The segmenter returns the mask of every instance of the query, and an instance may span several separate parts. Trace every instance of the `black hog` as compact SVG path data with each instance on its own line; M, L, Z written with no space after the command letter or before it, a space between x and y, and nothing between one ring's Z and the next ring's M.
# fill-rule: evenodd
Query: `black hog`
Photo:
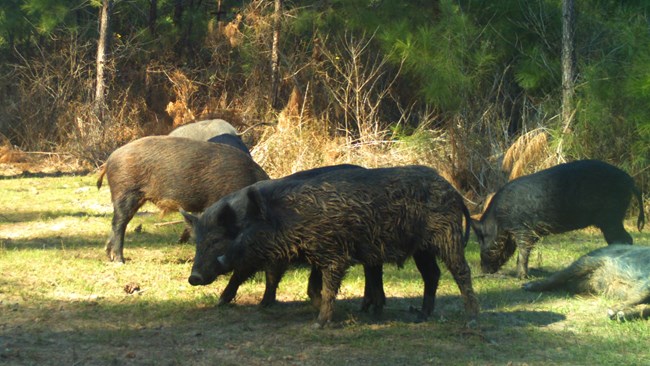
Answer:
M537 292L544 291L565 290L573 293L603 295L622 302L608 309L608 315L610 319L622 321L637 318L648 318L650 314L650 307L638 306L642 304L650 304L650 247L623 245L612 245L592 251L580 258L565 269L555 273L546 279L527 283L523 285L524 290Z
M383 269L381 265L375 266L364 265L365 282L364 295L361 310L366 312L372 305L376 315L380 314L386 301L383 285ZM283 180L303 180L310 179L325 174L348 169L365 169L359 165L345 164L339 164L339 165L319 167L297 172L283 178ZM318 267L312 266L308 284L308 295L314 305L319 308L321 301L322 279L322 274ZM284 271L282 271L274 278L278 281L270 285L274 295ZM243 281L236 284L235 291ZM267 282L267 290L270 286ZM236 294L232 292L232 297ZM286 265L283 269L286 270Z
M386 300L383 288L382 272L382 266L363 266L366 277L366 283L361 310L366 311L373 305L375 314L380 314ZM269 306L276 301L277 288L285 271L290 263L278 261L269 266L266 270L266 289L260 305ZM194 261L193 273L210 273L217 268L216 257L225 254L225 249L218 250L214 247L208 256L203 254L205 250L197 251ZM280 179L284 181L291 180L303 180L313 178L319 175L347 169L364 169L359 166L348 164L320 167L298 172ZM220 305L230 303L235 297L239 286L253 273L243 274L235 269L227 286L222 292L219 302ZM322 275L317 267L312 266L307 293L313 304L318 307L321 303ZM222 232L214 231L210 243L197 241L197 245L210 245L221 242L225 239ZM196 277L190 277L190 284L195 285L207 285L213 282L216 276L210 275L205 277L207 281L199 282L193 282ZM235 193L221 199L217 205L231 205L231 197L236 197ZM188 224L193 225L192 216L185 214L188 218ZM241 212L237 218L242 219L245 213Z
M436 258L440 257L452 274L464 298L466 313L473 319L478 315L479 305L472 288L470 269L465 259L464 251L469 231L469 214L459 193L432 169L420 166L376 169L349 169L318 175L314 178L259 182L230 195L209 208L198 218L186 213L186 219L193 225L197 243L196 258L207 258L205 266L195 264L189 280L192 284L210 284L217 276L234 270L244 280L260 270L266 270L278 263L287 263L302 258L322 272L322 299L317 324L322 327L331 320L334 301L342 279L351 264L360 263L369 268L380 268L385 261L401 266L409 256L413 257L424 281L424 296L419 318L423 321L433 310L440 273ZM214 241L215 236L222 239L218 242ZM467 225L463 231L463 219Z
M632 196L635 195L641 207L636 227L641 230L645 222L641 196L632 179L628 174L613 166L597 160L583 160L559 165L509 182L496 193L479 221L472 222L481 250L481 267L484 272L494 273L511 257L515 249L519 250L517 269L519 277L526 277L528 272L528 260L531 249L539 238L549 234L561 233L591 226L595 226L601 230L608 244L617 243L632 244L632 237L624 230L623 221Z
M175 129L169 133L169 136L182 137L200 141L206 141L215 136L225 134L229 134L233 136L238 136L237 130L232 125L226 121L221 119L210 119L186 124Z
M261 180L268 179L267 174L249 157L237 149L225 145L167 136L152 136L136 140L114 151L109 157L101 171L97 183L99 189L106 174L110 187L114 213L112 221L112 232L106 244L106 252L111 260L124 262L123 251L124 234L128 223L140 207L149 200L165 213L182 209L194 212L200 212L227 194Z
M251 156L250 152L247 146L243 142L239 136L229 134L225 133L226 134L221 134L213 137L207 140L208 142L215 143L225 144L238 149L245 153L249 156Z

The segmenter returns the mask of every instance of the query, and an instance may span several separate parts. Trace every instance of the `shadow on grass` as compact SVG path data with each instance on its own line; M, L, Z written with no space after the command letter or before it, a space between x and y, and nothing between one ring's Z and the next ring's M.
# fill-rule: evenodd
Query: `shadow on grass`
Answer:
M51 172L31 172L26 170L19 174L9 175L0 175L0 180L6 180L28 178L42 178L59 177L63 177L86 176L93 172L88 169L82 169L74 171L66 172L59 171Z
M110 227L106 227L106 235L66 235L65 229L58 233L50 233L46 235L27 238L0 238L3 248L7 250L57 250L64 249L69 250L91 248L97 248L103 250L110 233ZM178 240L182 230L182 226L175 231L171 231L167 228L163 229L154 227L147 225L145 230L140 232L128 231L125 236L124 251L125 256L129 257L128 252L129 248L160 248L178 245Z
M13 212L0 212L0 224L5 224L26 223L38 221L56 219L64 217L81 218L87 217L92 218L111 218L113 213L100 213L85 211L67 211L63 210L57 211L52 211L48 210L46 211Z
M420 303L420 298L389 298L385 314L379 319L358 311L362 299L356 298L337 300L335 306L334 325L323 330L312 328L318 311L306 301L282 302L264 309L251 302L214 307L216 299L177 301L148 301L145 295L132 295L116 301L95 300L83 301L66 301L41 299L31 304L31 310L18 305L1 304L2 310L25 320L6 322L0 331L0 358L10 364L159 364L163 359L165 364L349 364L364 361L380 365L427 363L432 357L465 364L470 360L485 362L490 358L478 352L470 356L470 351L490 347L489 342L479 329L469 333L463 327L462 316L443 319L437 313L426 323L414 323L413 318L401 305ZM528 333L539 327L563 320L563 316L551 312L518 311L483 314L480 320L508 328L508 334L515 332ZM438 301L444 307L461 300L454 296L441 296ZM544 335L551 344L561 343L558 335ZM303 357L311 362L295 362ZM500 334L490 334L499 341ZM35 313L22 316L30 310Z

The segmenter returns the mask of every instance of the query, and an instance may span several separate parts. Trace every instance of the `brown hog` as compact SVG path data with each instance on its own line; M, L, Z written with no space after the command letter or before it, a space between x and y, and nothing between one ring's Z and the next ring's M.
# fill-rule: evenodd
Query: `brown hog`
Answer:
M110 260L124 263L123 250L124 235L127 225L141 206L148 201L154 203L164 213L181 209L192 212L200 212L225 195L261 180L269 179L268 175L249 156L237 149L230 146L168 136L151 136L136 140L114 151L109 157L99 175L96 187L100 188L105 174L110 187L114 213L112 221L112 232L106 244L106 252Z

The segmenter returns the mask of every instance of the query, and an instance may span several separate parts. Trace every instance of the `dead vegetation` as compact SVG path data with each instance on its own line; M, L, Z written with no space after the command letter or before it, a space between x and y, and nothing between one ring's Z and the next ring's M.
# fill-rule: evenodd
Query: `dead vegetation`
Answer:
M550 136L547 130L542 128L537 128L521 135L515 140L505 152L502 164L502 169L508 176L508 180L512 180L524 175L528 175L540 170L565 162L564 158L555 154L550 147Z

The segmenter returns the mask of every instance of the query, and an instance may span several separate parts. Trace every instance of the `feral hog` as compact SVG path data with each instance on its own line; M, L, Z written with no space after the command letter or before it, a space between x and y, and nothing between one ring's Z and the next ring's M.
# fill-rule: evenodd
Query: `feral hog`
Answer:
M197 250L194 260L193 273L204 273L203 281L196 282L197 276L190 278L190 284L195 285L208 285L216 279L215 273L217 266L216 260L218 256L225 254L225 248L215 243L223 243L227 238L224 231L212 231L209 242L201 241L201 235L194 234L197 241L197 249L201 246L201 250ZM383 289L382 272L382 265L371 267L365 265L366 283L361 311L367 311L372 304L376 315L380 314L385 303L385 294ZM267 306L275 303L277 288L285 271L290 263L279 261L268 266L265 270L266 274L266 287L260 305ZM347 169L364 169L359 166L347 164L321 167L298 172L280 179L284 181L291 180L303 180L313 178L319 175ZM222 292L219 301L220 305L230 303L235 297L239 287L252 273L242 273L235 269L226 288ZM307 293L313 304L318 308L321 302L322 274L318 268L312 266ZM238 197L236 193L222 198L216 205L232 205L232 200ZM242 220L246 212L237 212L238 220ZM193 224L192 216L185 213L189 224ZM203 232L197 224L195 231ZM212 211L219 211L221 208L215 207Z
M169 133L169 136L182 137L200 141L208 141L209 139L218 135L227 134L238 136L237 130L232 125L226 121L221 119L210 119L186 124L178 127Z
M640 231L645 223L641 194L628 174L613 166L597 160L583 160L559 165L509 182L496 193L479 221L473 220L472 225L480 243L482 271L493 274L518 250L517 272L519 277L526 277L528 273L528 260L531 249L539 238L549 234L561 233L591 226L601 229L607 243L632 244L632 237L624 230L623 221L632 196L635 195L641 207L636 225Z
M128 223L140 207L149 200L165 213L182 209L194 212L200 212L227 194L261 180L269 179L267 174L248 156L237 149L225 145L167 136L151 136L136 140L118 149L111 154L101 170L97 183L99 189L105 174L109 183L114 211L112 222L112 232L106 244L106 252L111 260L124 262L123 251L124 234Z
M331 321L334 301L346 271L353 263L361 263L367 268L380 268L386 261L402 266L408 257L413 257L424 281L424 295L419 320L425 320L433 310L440 273L436 258L440 258L451 272L462 294L467 315L474 321L480 309L472 287L470 269L465 259L464 251L469 232L469 214L459 193L433 169L421 166L404 167L373 169L346 169L305 179L275 180L257 183L236 192L207 209L200 218L185 213L186 218L193 226L197 243L195 262L189 281L195 285L210 283L219 275L233 271L240 274L242 281L259 271L302 258L322 273L322 298L317 324L320 328ZM198 264L200 257L204 258L204 265ZM212 240L216 237L222 238L218 243Z
M238 149L245 153L249 156L251 156L250 152L247 146L243 142L239 136L229 134L225 133L226 134L221 134L213 137L207 140L208 142L215 143L225 144Z
M619 300L621 303L608 309L609 319L622 321L640 318L648 318L650 314L650 307L638 305L645 304L650 304L650 247L623 245L611 245L593 251L583 256L565 269L555 273L546 279L527 283L523 285L523 289L537 292L542 291L567 290L574 293L602 295Z

